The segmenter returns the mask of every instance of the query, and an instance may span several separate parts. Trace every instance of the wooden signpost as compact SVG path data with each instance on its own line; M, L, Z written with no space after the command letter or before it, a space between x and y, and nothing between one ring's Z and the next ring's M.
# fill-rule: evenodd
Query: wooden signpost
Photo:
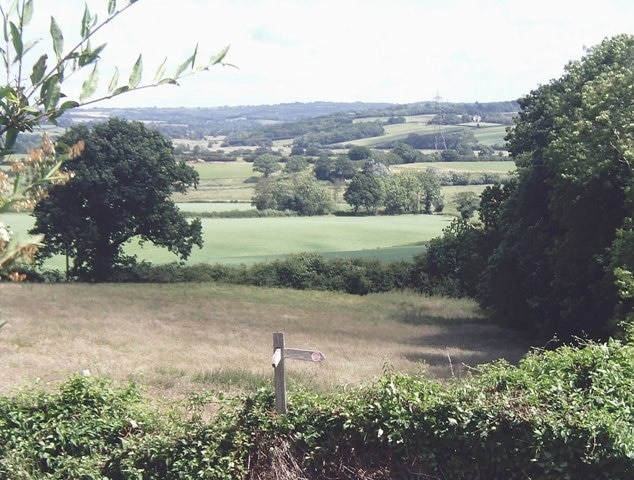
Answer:
M274 369L274 379L276 399L276 410L278 414L286 414L286 391L285 368L285 359L292 359L316 362L320 362L325 360L325 356L319 351L285 348L285 341L283 333L273 333L273 350L272 365Z

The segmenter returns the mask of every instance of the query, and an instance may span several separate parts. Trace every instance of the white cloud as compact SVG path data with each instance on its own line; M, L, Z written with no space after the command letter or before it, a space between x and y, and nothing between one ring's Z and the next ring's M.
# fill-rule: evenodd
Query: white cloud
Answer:
M581 58L584 46L594 45L607 36L626 32L634 23L634 5L622 0L591 2L539 0L444 0L224 0L139 0L125 15L104 29L103 36L108 42L103 68L103 83L117 63L125 76L139 52L143 52L148 78L167 55L174 66L187 56L198 42L202 51L210 54L231 43L229 61L240 69L222 68L183 81L181 87L138 92L113 101L107 105L205 106L229 104L250 104L321 100L410 102L431 99L438 93L449 101L485 101L514 99L561 74L568 60ZM76 28L82 13L75 0L56 0L53 13L65 29ZM37 2L36 9L44 12L51 3ZM90 0L95 9L105 7L105 1ZM48 16L40 24L46 37Z

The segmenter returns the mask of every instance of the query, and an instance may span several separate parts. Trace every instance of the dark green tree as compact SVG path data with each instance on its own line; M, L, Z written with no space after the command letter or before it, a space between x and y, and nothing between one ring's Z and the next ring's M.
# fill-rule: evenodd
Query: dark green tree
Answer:
M392 148L391 152L397 155L402 159L402 163L413 163L422 161L422 154L420 151L405 143L398 143Z
M272 154L268 153L264 153L256 157L253 163L253 171L261 173L264 177L268 177L282 168L279 162L279 158Z
M303 216L324 215L331 212L333 208L330 192L311 175L306 172L282 177L266 178L261 179L256 186L252 203L259 210L270 209L295 212Z
M315 161L314 166L314 175L316 179L326 181L330 180L335 167L335 160L327 156L321 156Z
M355 214L361 208L365 208L367 212L376 212L383 203L384 193L382 180L376 175L365 173L357 173L351 180L344 193L344 200L353 207Z
M456 208L460 214L462 219L469 220L478 209L480 200L477 194L473 192L457 192L453 197L453 201L456 206Z
M440 205L444 205L441 190L441 183L440 178L436 170L432 168L428 168L418 174L418 176L422 190L422 203L423 213L427 214L431 214L433 210L439 211L441 210Z
M350 179L354 176L357 171L353 162L345 155L340 155L336 158L331 175L330 181L341 181L345 180Z
M533 329L548 335L555 333L565 336L586 333L597 336L605 335L619 300L614 274L616 257L612 248L618 233L632 230L626 219L634 217L632 203L627 197L633 186L634 126L634 35L621 35L606 40L588 51L583 59L569 63L562 77L538 88L519 101L520 109L515 128L508 135L509 149L518 166L518 181L501 205L497 205L496 227L501 238L482 277L479 297L482 305L500 322ZM631 259L623 256L619 267L632 271Z
M459 297L476 295L479 275L483 268L487 258L482 255L482 249L483 235L482 231L463 219L455 218L450 225L443 230L443 235L431 240L428 244L425 252L415 256L413 264L414 271L422 272L425 282L418 287L425 293L433 295L446 295Z
M312 175L305 173L291 175L291 176L278 182L278 189L276 195L277 209L282 210L287 210L295 212L299 215L306 216L324 215L330 213L333 208L331 197L329 190L318 182Z
M275 177L266 177L259 180L255 186L251 204L256 207L257 210L266 210L270 209L274 210L277 209L276 188L277 183Z
M287 158L284 168L284 173L290 174L302 172L308 168L308 163L306 159L302 156L294 155Z
M171 142L139 122L112 119L89 129L84 126L73 127L59 139L59 143L71 145L82 139L86 144L82 154L65 164L62 168L73 172L73 178L65 184L53 187L48 197L38 203L34 211L35 225L31 233L46 235L47 242L38 255L43 259L55 254L62 254L73 258L72 274L83 280L99 282L109 280L117 268L134 263L134 257L126 256L122 250L124 245L134 237L166 248L185 260L194 245L202 246L201 220L187 221L170 198L173 192L186 192L187 188L198 184L198 174L194 169L175 159Z
M364 160L369 158L371 154L371 150L365 146L353 146L348 150L348 154L349 159L355 161L360 160Z

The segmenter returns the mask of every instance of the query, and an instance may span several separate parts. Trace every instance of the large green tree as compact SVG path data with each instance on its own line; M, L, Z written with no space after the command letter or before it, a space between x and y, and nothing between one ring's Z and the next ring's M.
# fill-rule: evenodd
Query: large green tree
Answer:
M371 173L357 173L351 180L346 189L343 196L345 201L353 207L355 214L360 208L364 208L368 212L377 212L379 207L383 205L384 193L383 183L380 177Z
M261 173L264 177L268 177L282 168L279 162L279 157L269 153L265 153L256 157L253 164L253 171Z
M35 0L13 0L0 3L0 17L4 40L0 49L0 62L6 75L5 82L0 85L0 158L12 153L19 134L26 131L32 131L47 122L54 122L69 109L102 101L123 94L167 84L176 84L183 77L206 70L213 65L222 63L227 51L226 47L220 54L205 58L198 54L198 48L170 72L166 62L159 66L150 82L143 78L143 57L139 55L128 78L121 78L117 67L104 84L107 88L99 89L99 62L104 56L106 45L93 43L95 33L105 28L133 5L143 3L137 0L115 0L101 1L104 12L99 17L85 4L77 2L77 31L80 36L68 43L68 32L62 31L55 17L51 16L47 35L31 30L35 7ZM50 139L45 137L40 148L36 148L26 157L12 160L12 169L0 172L0 214L13 209L29 210L51 184L64 182L67 176L58 169L67 158L76 154L79 148L75 145L63 152L56 152ZM42 240L41 236L19 242L3 225L0 243L0 278L22 279L17 271L21 263L29 262ZM72 77L80 83L66 82ZM82 85L75 89L71 85Z
M330 193L327 188L322 185L308 172L301 172L285 176L262 178L256 186L252 200L252 204L259 210L269 209L294 212L303 216L325 215L331 212L333 208L333 204Z
M493 316L504 323L535 329L545 334L557 333L566 336L585 332L598 336L608 332L609 319L614 315L619 298L614 275L615 268L633 271L632 258L613 248L618 232L621 238L627 238L631 231L634 214L631 196L634 174L634 35L620 35L606 40L588 51L582 60L569 63L562 77L540 87L521 99L519 116L508 138L509 148L517 163L519 179L505 193L501 205L495 195L493 209L483 202L489 228L500 239L482 276L479 296L482 304Z
M199 220L187 221L170 198L173 192L183 192L198 183L198 174L194 169L175 159L171 142L139 122L112 119L89 129L84 126L73 127L59 139L60 143L73 144L83 139L85 148L81 155L66 163L62 168L73 172L73 177L67 183L53 187L48 197L38 203L34 211L36 222L32 233L46 235L47 241L38 256L42 259L55 254L64 254L73 258L72 273L82 280L105 281L111 278L116 268L127 265L134 260L123 253L123 246L134 237L165 247L183 259L188 257L194 245L202 246L201 225Z

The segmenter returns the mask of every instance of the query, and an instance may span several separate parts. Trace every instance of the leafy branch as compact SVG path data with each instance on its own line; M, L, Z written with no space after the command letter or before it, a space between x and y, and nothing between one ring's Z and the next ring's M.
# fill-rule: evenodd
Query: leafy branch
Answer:
M108 0L107 17L101 23L85 4L80 26L80 40L68 50L64 50L64 35L54 16L50 18L50 40L49 51L41 54L32 65L26 65L25 55L42 41L25 39L25 30L33 16L34 0L13 0L7 9L0 8L3 25L4 48L0 48L0 57L6 70L6 85L0 87L0 155L9 154L20 132L33 130L36 125L46 121L53 122L67 110L100 102L122 94L167 84L177 85L180 79L205 71L216 65L228 65L224 60L229 50L228 46L199 65L198 45L190 56L178 66L173 75L166 75L167 59L159 66L151 82L143 83L143 56L139 55L126 82L120 82L118 67L109 82L106 94L94 98L99 82L99 60L106 47L106 42L92 48L91 41L95 34L122 14L139 0L129 0L119 7L117 0ZM77 99L71 99L62 89L64 82L71 76L81 71L87 72ZM26 80L23 72L28 70L30 74Z

